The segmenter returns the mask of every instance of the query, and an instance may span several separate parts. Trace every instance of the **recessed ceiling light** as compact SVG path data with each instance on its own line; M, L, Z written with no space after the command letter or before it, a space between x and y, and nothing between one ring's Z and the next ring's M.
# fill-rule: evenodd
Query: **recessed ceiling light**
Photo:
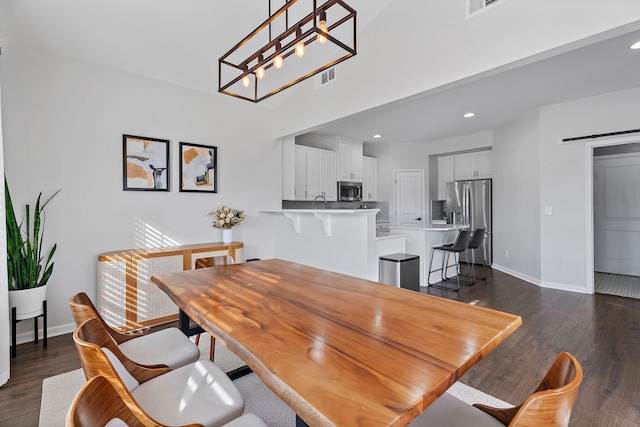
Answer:
M632 49L640 49L640 41L637 42L630 47Z
M469 113L465 113L463 117L466 118L470 118L475 116L475 113L471 112L467 112Z
M380 134L376 134L372 136L374 137L373 138L377 139L381 138L381 135Z

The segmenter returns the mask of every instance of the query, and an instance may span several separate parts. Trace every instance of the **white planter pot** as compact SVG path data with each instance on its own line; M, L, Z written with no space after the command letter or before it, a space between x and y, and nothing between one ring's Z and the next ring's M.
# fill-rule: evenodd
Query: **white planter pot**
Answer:
M9 301L10 309L16 306L17 320L29 319L37 316L43 313L43 302L46 298L47 285L42 287L20 290L15 290L9 291Z
M224 229L222 230L223 238L223 243L227 244L232 243L233 239L233 230L231 229Z

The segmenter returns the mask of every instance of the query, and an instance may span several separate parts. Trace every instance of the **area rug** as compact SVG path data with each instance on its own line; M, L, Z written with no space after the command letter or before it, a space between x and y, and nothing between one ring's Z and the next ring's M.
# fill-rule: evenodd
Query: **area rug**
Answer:
M257 413L269 427L295 427L295 413L263 383L255 373L233 380L245 400L245 412ZM39 427L64 427L66 414L76 394L85 382L85 378L81 368L73 371L47 378L43 382ZM507 407L511 405L473 388L457 382L448 390L451 394L468 403L482 403L497 407ZM245 364L223 346L216 343L215 356L215 361L226 373ZM200 346L202 357L208 357L209 351L209 338L205 334L200 342Z
M595 272L594 277L594 284L595 292L598 293L626 297L631 298L640 299L640 277L636 276L632 276Z

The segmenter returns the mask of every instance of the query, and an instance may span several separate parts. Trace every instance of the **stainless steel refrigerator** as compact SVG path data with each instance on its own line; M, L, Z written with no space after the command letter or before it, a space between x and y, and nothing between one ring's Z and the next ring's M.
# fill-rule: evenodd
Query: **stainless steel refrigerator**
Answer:
M486 254L486 265L491 267L492 261L492 182L490 179L480 180L457 181L446 184L446 200L447 218L449 223L458 224L469 224L471 230L473 231L478 228L485 228L486 236L484 243L484 251ZM482 247L474 250L475 263L479 264L482 263L483 256ZM467 261L466 254L460 257L462 261Z

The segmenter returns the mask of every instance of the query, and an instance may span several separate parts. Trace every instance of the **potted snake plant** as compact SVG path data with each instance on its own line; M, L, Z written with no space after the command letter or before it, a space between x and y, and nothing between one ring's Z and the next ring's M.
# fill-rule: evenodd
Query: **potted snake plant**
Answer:
M23 221L18 223L11 198L8 185L5 177L5 202L8 282L10 307L16 307L17 320L26 319L40 315L43 309L43 302L46 298L47 283L52 275L54 265L53 257L58 245L54 244L46 253L44 249L44 209L60 190L57 191L43 203L41 203L42 192L38 195L34 210L28 203L25 207L25 216Z

